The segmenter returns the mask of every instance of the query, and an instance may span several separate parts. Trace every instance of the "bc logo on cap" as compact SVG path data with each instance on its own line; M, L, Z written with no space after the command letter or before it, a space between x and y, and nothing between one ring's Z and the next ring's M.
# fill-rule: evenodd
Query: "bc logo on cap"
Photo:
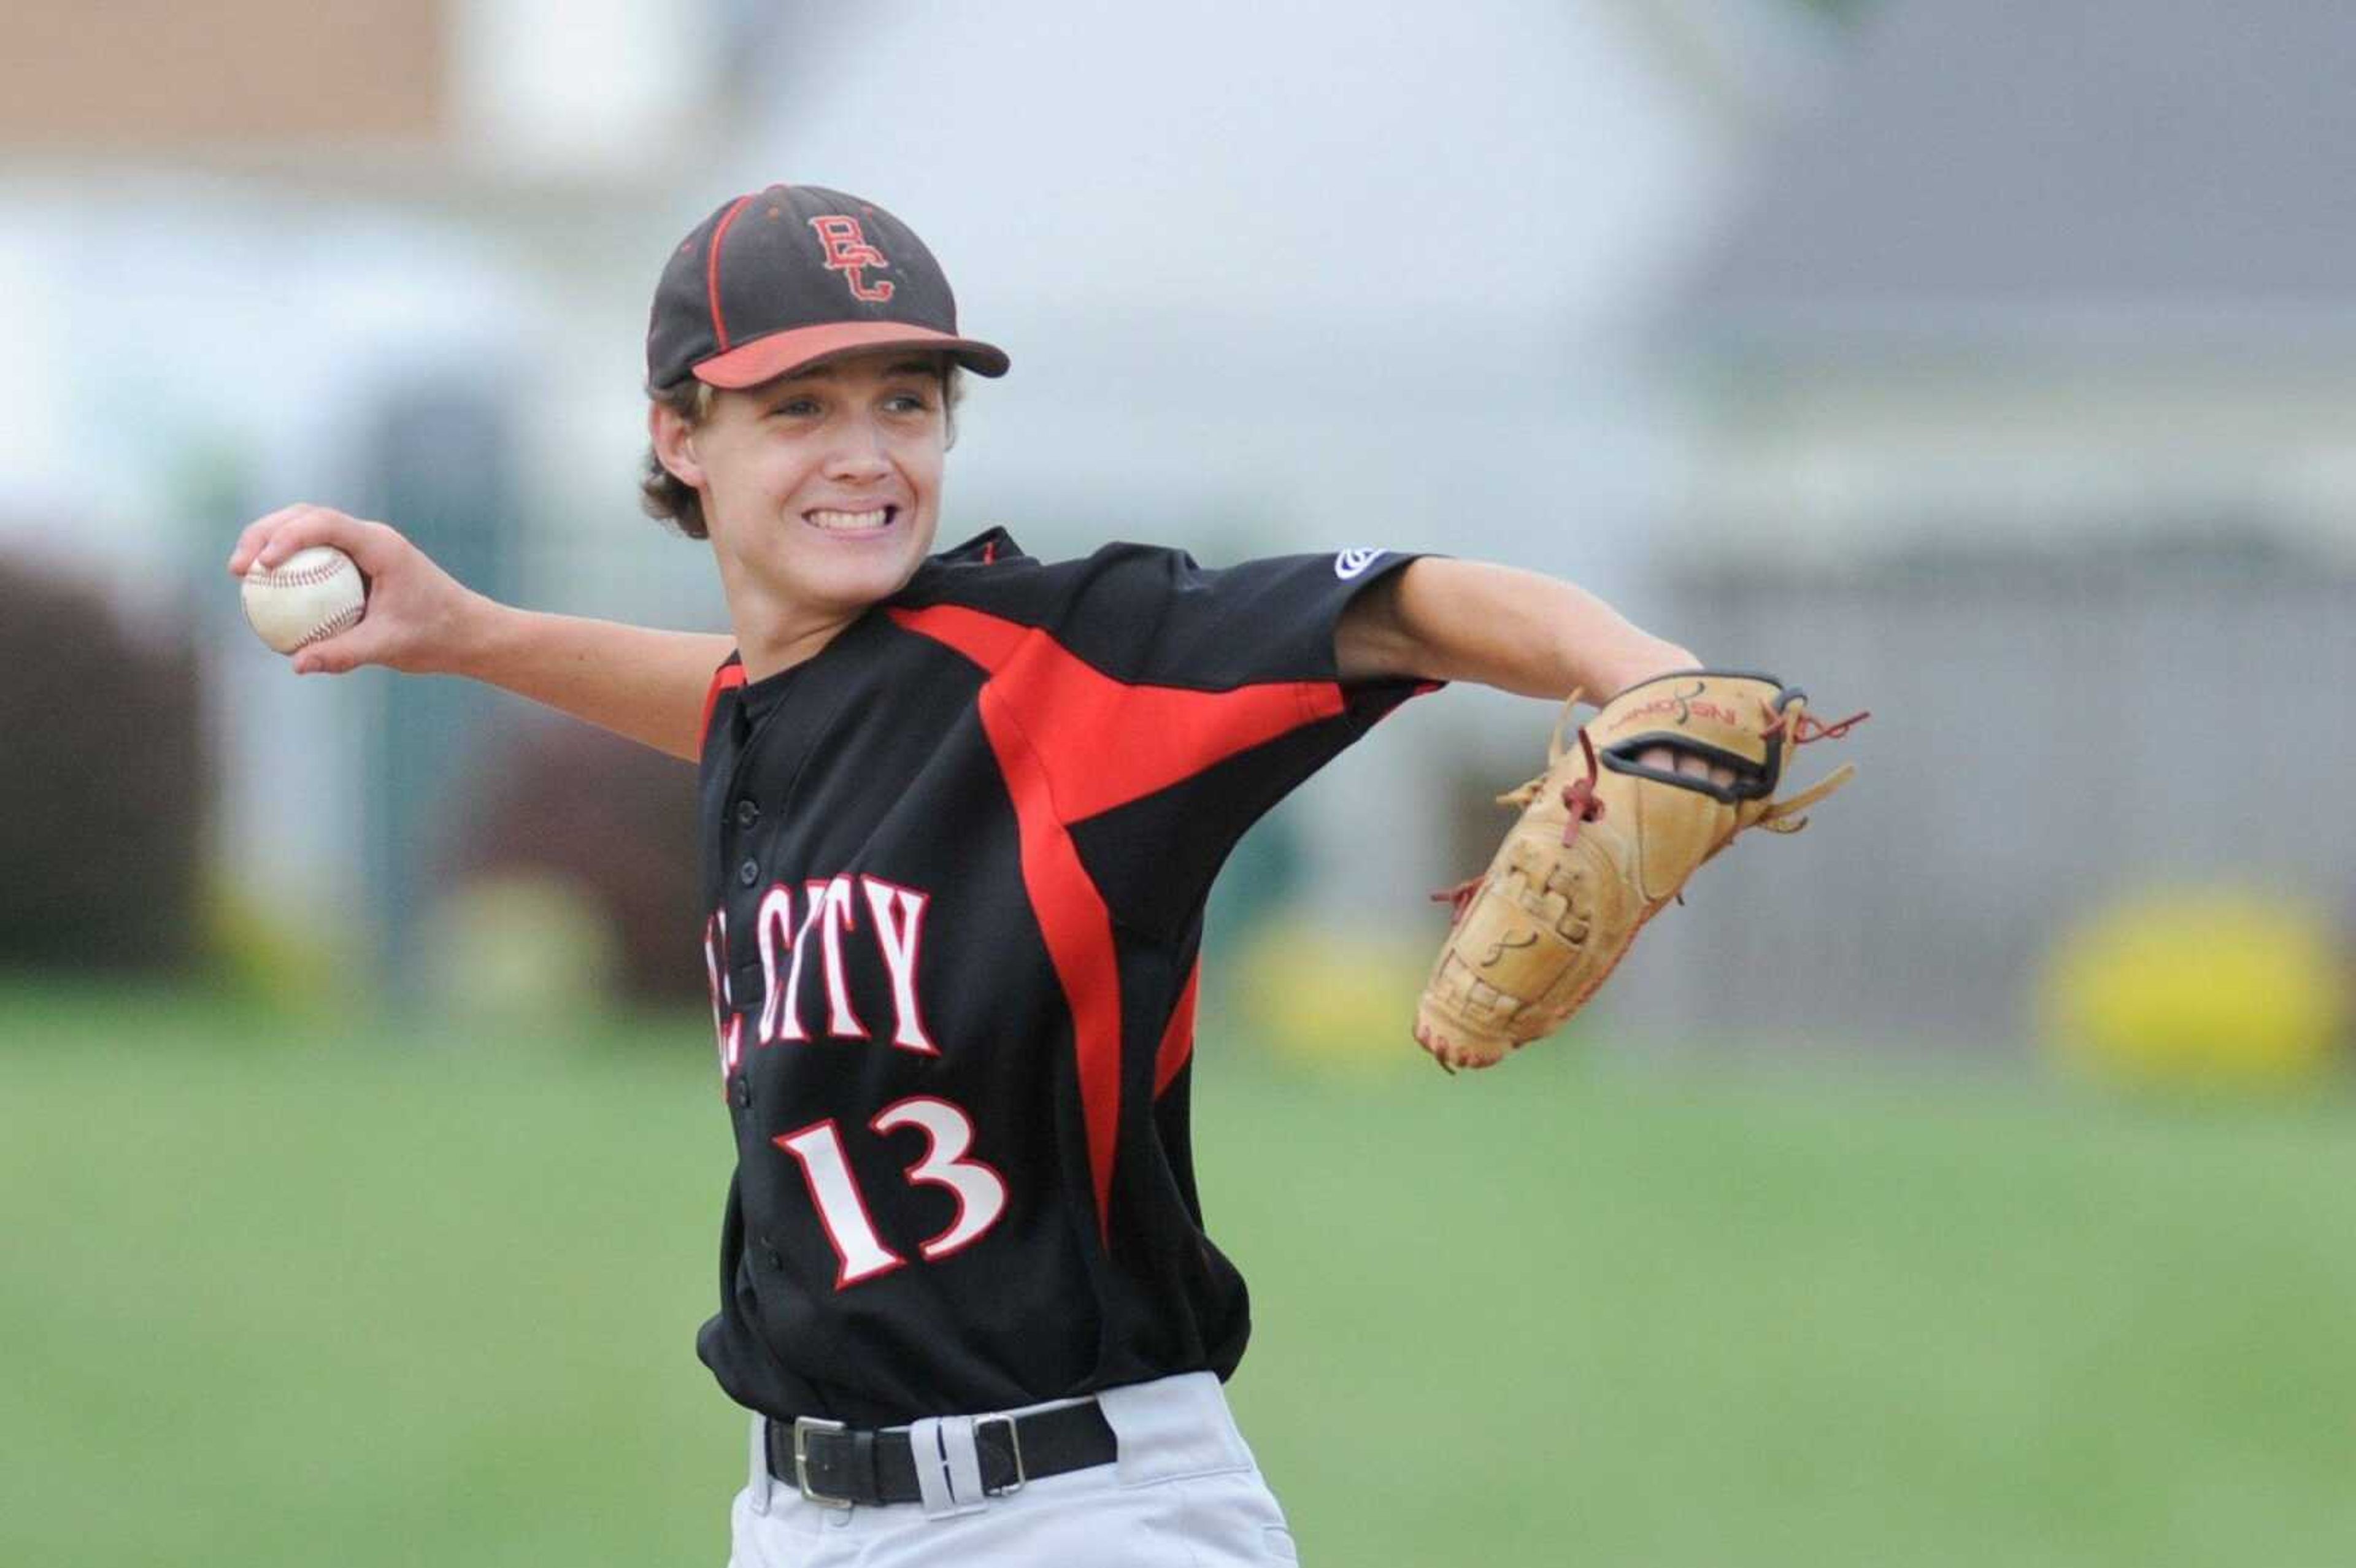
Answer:
M1335 576L1344 581L1349 581L1360 575L1387 551L1378 548L1351 548L1344 550L1337 555L1334 563Z
M858 219L845 215L822 215L808 220L820 240L825 254L826 269L843 272L853 294L862 300L879 304L890 301L895 286L889 281L867 282L863 276L864 268L886 269L890 264L883 253L867 240Z

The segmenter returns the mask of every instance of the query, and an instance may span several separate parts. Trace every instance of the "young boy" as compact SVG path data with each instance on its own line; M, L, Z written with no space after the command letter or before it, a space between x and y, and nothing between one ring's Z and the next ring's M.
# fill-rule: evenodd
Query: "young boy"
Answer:
M1558 700L1575 688L1601 695L1697 662L1571 585L1503 567L1363 549L1205 570L1176 550L1115 543L1083 560L1043 565L998 528L933 553L959 373L1004 374L1007 356L959 333L948 284L917 237L873 203L819 187L777 186L722 206L671 254L648 330L649 508L712 546L734 635L705 637L515 610L461 588L387 525L294 506L249 526L228 564L232 574L320 543L352 554L372 584L360 624L295 656L298 674L380 666L483 679L700 764L705 963L738 1164L723 1224L721 1311L700 1333L699 1354L753 1419L752 1473L733 1518L736 1563L1290 1562L1290 1538L1221 1394L1249 1332L1244 1283L1201 1229L1186 1109L1202 909L1215 871L1251 822L1402 699L1452 679ZM1645 761L1709 773L1702 761L1660 751Z

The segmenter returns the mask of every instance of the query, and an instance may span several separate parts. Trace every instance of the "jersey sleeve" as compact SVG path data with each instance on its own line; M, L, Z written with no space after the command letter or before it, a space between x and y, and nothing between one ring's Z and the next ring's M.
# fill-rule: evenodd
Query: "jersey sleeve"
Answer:
M985 671L978 717L1029 833L1068 842L1112 917L1133 928L1166 935L1184 928L1233 845L1257 818L1408 698L1439 684L1413 679L1340 680L1333 636L1348 604L1415 558L1376 549L1278 557L1206 570L1180 549L1115 543L1083 560L1043 565L1025 557L935 568L894 602L890 613L903 630L944 645ZM1043 837L1025 845L1051 857L1064 851Z
M1334 635L1344 611L1358 596L1417 558L1409 554L1371 549L1271 557L1220 568L1204 568L1183 549L1115 543L1080 563L1063 609L1060 636L1080 656L1126 680L1220 691L1269 681L1336 681ZM1391 707L1414 689L1414 682L1375 682L1351 693L1362 706Z
M1408 698L1439 684L1409 678L1343 682L1336 667L1335 632L1355 598L1408 564L1414 556L1374 549L1277 557L1206 569L1181 550L1116 544L1092 557L1062 609L1058 640L1129 692L1117 720L1096 731L1085 767L1094 777L1121 779L1119 788L1084 794L1073 837L1117 918L1145 931L1175 932L1193 917L1228 852L1256 820Z

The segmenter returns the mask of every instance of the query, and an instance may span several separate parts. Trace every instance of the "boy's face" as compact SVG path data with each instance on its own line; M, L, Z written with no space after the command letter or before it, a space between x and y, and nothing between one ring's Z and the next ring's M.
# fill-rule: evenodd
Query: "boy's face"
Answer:
M696 472L684 474L666 451L667 464L703 492L706 528L731 595L740 583L764 596L819 612L853 612L898 592L931 549L937 528L947 436L942 369L936 357L893 349L840 358L746 390L717 392L708 419L691 432L677 432L672 446ZM657 448L666 445L658 419Z

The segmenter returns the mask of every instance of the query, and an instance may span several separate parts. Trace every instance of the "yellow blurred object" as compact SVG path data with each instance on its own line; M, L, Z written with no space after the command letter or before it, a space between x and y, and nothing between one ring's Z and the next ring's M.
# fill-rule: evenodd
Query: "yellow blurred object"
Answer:
M2145 891L2097 913L2058 943L2045 981L2042 1001L2046 1036L2056 1056L2073 1070L2106 1083L2139 1088L2289 1091L2319 1084L2330 1072L2349 1014L2348 984L2333 923L2326 912L2302 901L2244 889L2193 886Z
M1241 1023L1281 1059L1297 1065L1343 1072L1384 1072L1418 1064L1419 1055L1408 1032L1426 967L1425 955L1401 943L1339 935L1328 926L1289 915L1259 923L1233 971L1233 1007Z
M613 993L618 943L610 921L593 899L570 881L544 875L515 874L470 880L434 907L424 928L426 980L437 1001L455 1015L493 1019L575 1018L595 1013Z
M200 899L204 961L209 980L221 990L242 1000L299 1015L324 1017L348 1004L348 977L353 970L351 943L315 912L291 913L276 910L241 885L226 866L213 865L205 873Z

